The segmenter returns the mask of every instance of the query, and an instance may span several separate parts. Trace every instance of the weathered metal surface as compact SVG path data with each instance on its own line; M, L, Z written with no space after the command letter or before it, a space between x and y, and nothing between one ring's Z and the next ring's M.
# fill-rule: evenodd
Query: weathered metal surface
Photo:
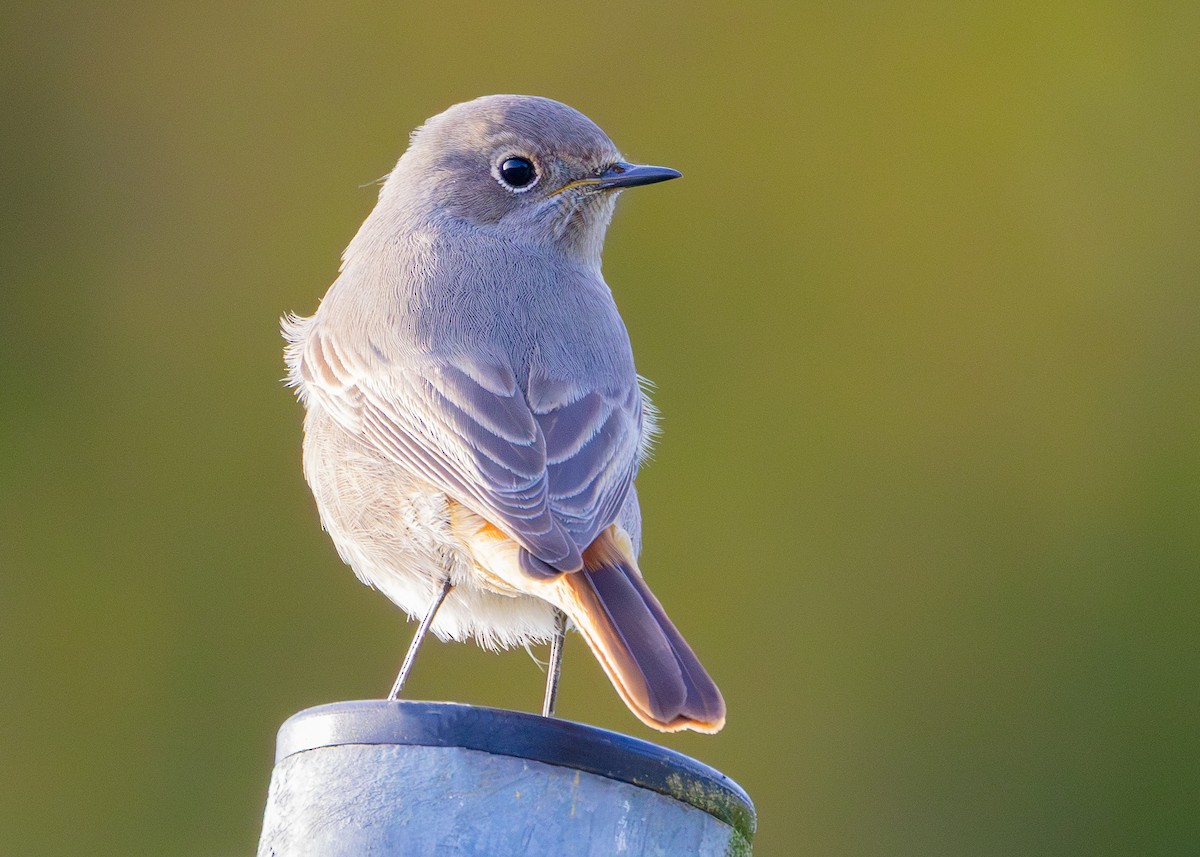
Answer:
M516 712L439 703L366 701L325 706L298 713L282 727L258 857L340 857L344 855L455 855L589 857L612 854L717 857L748 854L754 823L753 807L745 793L727 777L685 756L645 742L579 724Z

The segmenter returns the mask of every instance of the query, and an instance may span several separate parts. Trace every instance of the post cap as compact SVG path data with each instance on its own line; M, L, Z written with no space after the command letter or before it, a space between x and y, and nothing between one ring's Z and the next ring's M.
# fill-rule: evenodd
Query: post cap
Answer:
M465 748L576 769L654 791L702 810L731 826L749 841L755 832L755 810L747 793L728 776L683 754L643 740L577 722L514 711L454 703L399 700L361 700L325 704L300 711L284 722L277 735L276 763L299 752L347 744L388 744Z

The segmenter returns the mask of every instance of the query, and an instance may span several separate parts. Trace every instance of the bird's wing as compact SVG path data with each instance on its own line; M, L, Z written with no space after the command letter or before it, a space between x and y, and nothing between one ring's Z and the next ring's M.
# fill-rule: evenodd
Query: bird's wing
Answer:
M314 326L302 344L295 369L305 394L317 400L344 428L480 515L522 546L522 566L532 574L545 575L582 568L581 549L617 516L636 469L641 402L636 386L630 396L618 397L597 392L558 402L549 397L532 409L511 368L502 361L461 357L428 359L420 367L404 367L359 355L333 334Z
M550 504L557 517L581 548L589 546L600 532L615 520L625 500L636 472L642 435L643 401L640 388L634 383L581 393L567 384L537 384L535 378L531 383L530 395L535 416L546 442Z

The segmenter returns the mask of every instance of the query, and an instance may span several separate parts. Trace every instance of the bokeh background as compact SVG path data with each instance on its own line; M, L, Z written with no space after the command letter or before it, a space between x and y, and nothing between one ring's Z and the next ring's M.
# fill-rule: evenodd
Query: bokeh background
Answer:
M278 723L306 705L385 693L411 631L387 600L359 585L323 535L299 469L300 409L282 386L278 316L312 311L413 126L452 103L492 91L549 94L588 112L633 158L679 167L686 180L625 195L610 233L605 266L665 420L659 453L639 481L647 524L646 575L727 693L730 725L717 737L653 735L629 717L576 637L568 647L561 714L671 745L729 773L757 800L760 855L1167 855L1200 853L1200 53L1200 4L1119 2L1037 3L509 5L451 0L439 3L26 3L4 7L0 46L3 301L0 325L0 855L250 855L256 844ZM427 646L411 686L413 696L536 709L543 677L523 651L495 657L464 646Z

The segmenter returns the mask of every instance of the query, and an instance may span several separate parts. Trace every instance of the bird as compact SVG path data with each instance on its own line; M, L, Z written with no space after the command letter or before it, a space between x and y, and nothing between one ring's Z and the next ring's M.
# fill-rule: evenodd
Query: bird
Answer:
M636 372L630 339L600 267L602 246L620 191L681 177L677 170L627 162L607 135L586 115L558 101L536 96L492 95L453 105L412 132L408 147L382 183L377 203L345 250L337 276L312 316L286 315L282 321L288 382L305 408L302 466L327 534L354 573L420 622L388 699L398 699L425 635L497 649L551 643L543 715L555 715L565 631L578 630L631 713L656 731L716 733L725 725L726 707L720 691L648 586L637 563L643 526L634 481L657 430L647 382Z

